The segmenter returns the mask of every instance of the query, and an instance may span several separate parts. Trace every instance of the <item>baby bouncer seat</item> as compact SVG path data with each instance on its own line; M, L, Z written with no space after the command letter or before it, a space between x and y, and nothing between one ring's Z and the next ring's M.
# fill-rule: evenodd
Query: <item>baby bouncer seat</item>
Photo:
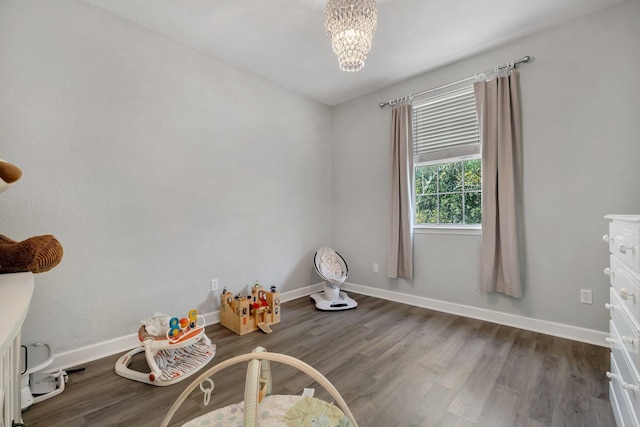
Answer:
M205 334L205 319L193 309L189 314L189 319L170 318L167 329L157 324L161 323L168 324L163 320L159 322L157 320L168 316L157 316L147 321L138 331L140 346L121 356L116 363L115 370L117 374L126 378L157 386L167 386L183 380L203 368L214 357L216 347ZM140 352L145 352L145 359L151 372L142 372L134 370L130 366L134 356Z
M357 307L358 303L352 299L344 292L340 290L340 287L345 281L348 276L348 267L345 260L335 251L328 247L322 247L316 253L314 257L314 266L316 271L325 281L323 291L310 296L316 303L316 309L330 311L351 309Z
M244 401L223 407L194 418L186 417L188 421L182 427L211 426L257 427L305 427L309 426L344 427L358 427L354 417L345 401L333 384L317 370L299 359L283 354L267 352L263 347L257 347L250 353L237 356L219 363L205 371L189 385L176 400L161 423L161 427L167 427L180 407L198 386L204 394L204 406L209 404L214 386L211 376L222 370L240 363L248 362L244 387ZM302 395L272 395L272 374L270 362L275 362L291 366L308 375L327 391L337 404L330 403L312 396L312 389L306 389Z

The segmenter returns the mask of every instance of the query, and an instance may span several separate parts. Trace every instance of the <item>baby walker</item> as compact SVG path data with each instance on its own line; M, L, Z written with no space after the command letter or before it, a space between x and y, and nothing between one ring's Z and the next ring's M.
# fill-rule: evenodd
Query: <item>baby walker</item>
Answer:
M198 315L196 310L191 310L187 318L178 319L174 317L169 320L167 328L163 319L169 316L157 316L151 319L139 329L138 335L140 346L121 356L116 363L115 370L117 374L126 378L158 386L167 386L183 380L199 370L212 360L215 354L216 347L205 334L205 324L204 317ZM150 370L147 374L129 368L133 356L143 351ZM167 331L161 335L163 329ZM159 327L159 323L164 325Z
M341 290L339 286L344 283L348 275L348 267L344 259L339 254L329 247L322 247L316 253L314 257L314 266L317 272L325 281L324 287L323 291L309 296L316 302L316 308L320 310L332 311L352 309L357 307L358 303Z

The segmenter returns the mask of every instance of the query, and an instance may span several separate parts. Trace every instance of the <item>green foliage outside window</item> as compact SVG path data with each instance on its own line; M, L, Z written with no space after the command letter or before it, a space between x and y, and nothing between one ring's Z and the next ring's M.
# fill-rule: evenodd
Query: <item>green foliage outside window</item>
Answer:
M481 159L475 159L462 161L427 165L417 165L415 168L416 224L481 224Z

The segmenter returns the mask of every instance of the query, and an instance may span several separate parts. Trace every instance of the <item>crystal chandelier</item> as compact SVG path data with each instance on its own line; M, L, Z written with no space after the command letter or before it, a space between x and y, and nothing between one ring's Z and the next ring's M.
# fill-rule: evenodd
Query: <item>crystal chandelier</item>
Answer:
M375 0L328 0L325 11L325 26L327 35L331 37L333 50L338 56L340 69L344 71L358 71L363 67L366 56L371 48L372 38L377 26L377 8Z

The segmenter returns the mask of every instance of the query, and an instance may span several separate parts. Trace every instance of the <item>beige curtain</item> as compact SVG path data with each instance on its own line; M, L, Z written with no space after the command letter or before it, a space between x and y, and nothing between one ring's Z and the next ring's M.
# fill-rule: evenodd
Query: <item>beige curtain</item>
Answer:
M412 110L410 103L403 102L393 106L392 113L391 169L391 209L390 238L388 251L387 274L389 278L400 278L413 279L413 253L412 249L413 237L412 193L413 159Z
M482 210L481 279L480 290L486 292L497 292L521 299L523 292L523 253L521 216L521 115L518 70L513 70L505 76L500 76L488 82L480 81L474 84L476 103L480 124L482 151Z

